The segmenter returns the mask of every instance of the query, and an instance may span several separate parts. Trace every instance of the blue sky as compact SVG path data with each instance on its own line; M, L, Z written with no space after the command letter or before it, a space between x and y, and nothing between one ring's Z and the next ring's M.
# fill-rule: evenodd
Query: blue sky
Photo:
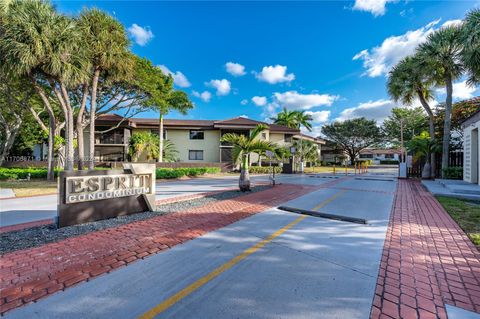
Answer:
M385 76L392 64L411 52L429 33L445 24L455 23L469 10L480 5L480 1L417 1L358 0L352 1L285 2L224 2L98 1L56 1L57 9L69 14L76 14L84 7L97 7L107 11L121 21L127 28L132 41L132 51L151 60L174 75L177 88L187 92L196 106L186 117L193 119L220 119L243 115L253 119L264 120L285 106L291 109L301 109L311 113L315 120L315 135L323 123L360 116L365 116L381 121L394 105L385 91ZM462 79L458 79L454 92L457 100L479 94L477 90L466 86ZM168 118L181 118L180 114L170 113ZM155 113L144 113L141 117L154 117ZM439 90L438 100L445 98Z

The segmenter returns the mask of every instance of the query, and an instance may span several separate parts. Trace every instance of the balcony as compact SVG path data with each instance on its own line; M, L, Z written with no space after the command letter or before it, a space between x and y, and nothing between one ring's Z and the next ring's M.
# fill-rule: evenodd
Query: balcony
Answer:
M102 134L96 134L95 139L95 144L100 145L124 145L125 143L124 134L124 130L122 129L118 129Z

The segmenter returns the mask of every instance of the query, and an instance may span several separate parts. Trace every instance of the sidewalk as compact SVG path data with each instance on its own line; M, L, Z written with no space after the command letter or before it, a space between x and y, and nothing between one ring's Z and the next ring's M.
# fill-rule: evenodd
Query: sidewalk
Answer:
M99 275L107 273L133 262L232 223L319 188L318 186L308 186L284 184L267 190L209 204L186 211L157 217L75 237L38 247L5 254L0 260L0 288L2 292L0 300L0 314L81 282L90 280ZM333 184L338 182L333 181L322 185Z
M480 313L480 254L464 233L445 211L435 198L417 181L400 179L385 243L377 284L376 293L372 307L371 318L438 318L447 319L446 304Z

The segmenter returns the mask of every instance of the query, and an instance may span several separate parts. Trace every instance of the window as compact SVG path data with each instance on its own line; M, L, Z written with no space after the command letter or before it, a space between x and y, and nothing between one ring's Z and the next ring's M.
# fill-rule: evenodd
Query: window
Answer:
M285 134L284 137L285 142L287 143L291 143L292 141L292 136L294 135L290 134Z
M192 130L190 130L190 139L193 140L203 140L204 138L204 131Z
M385 154L385 158L388 159L394 159L394 154Z
M189 160L203 160L203 150L189 150Z
M373 154L361 154L360 153L359 158L364 158L371 159L373 158ZM323 154L323 151L322 152Z
M265 132L263 132L261 133L262 139L262 140L266 140L267 136Z

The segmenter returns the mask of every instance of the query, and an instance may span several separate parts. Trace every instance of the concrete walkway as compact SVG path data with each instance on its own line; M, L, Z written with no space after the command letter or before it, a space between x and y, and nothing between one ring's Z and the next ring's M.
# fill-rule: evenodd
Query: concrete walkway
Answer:
M369 316L396 182L392 180L319 179L300 176L296 184L284 184L269 190L219 202L213 207L202 207L185 216L174 214L168 222L150 220L123 226L117 230L108 230L66 241L72 244L65 245L61 242L34 249L5 255L11 267L15 267L17 258L25 265L28 258L35 258L36 263L44 264L44 273L56 280L55 285L48 286L52 282L25 282L15 285L20 291L8 298L9 302L23 302L37 299L60 288L66 290L7 313L5 318L254 318L365 318ZM361 225L298 215L281 211L273 207L280 204L329 213L363 217L369 221L368 225ZM57 259L70 263L75 268L56 274L51 270L64 268ZM189 241L185 241L218 227L247 216L252 216ZM96 255L104 249L115 250L113 259ZM88 252L88 261L62 255L68 252L76 257L83 255L82 251ZM198 218L204 221L198 226L188 226ZM155 254L161 246L167 248L166 244L174 247ZM49 266L48 257L55 258L55 267ZM120 261L129 265L114 271ZM103 270L101 263L105 260L104 265L111 265L110 270ZM167 229L178 229L173 234L165 233ZM86 282L67 289L66 287L82 281ZM109 240L115 233L122 238ZM101 265L85 269L94 262ZM104 276L94 277L107 271L111 271ZM130 252L121 253L118 249L125 249ZM20 281L6 274L14 282ZM184 227L174 226L179 221ZM371 202L377 203L372 210Z

